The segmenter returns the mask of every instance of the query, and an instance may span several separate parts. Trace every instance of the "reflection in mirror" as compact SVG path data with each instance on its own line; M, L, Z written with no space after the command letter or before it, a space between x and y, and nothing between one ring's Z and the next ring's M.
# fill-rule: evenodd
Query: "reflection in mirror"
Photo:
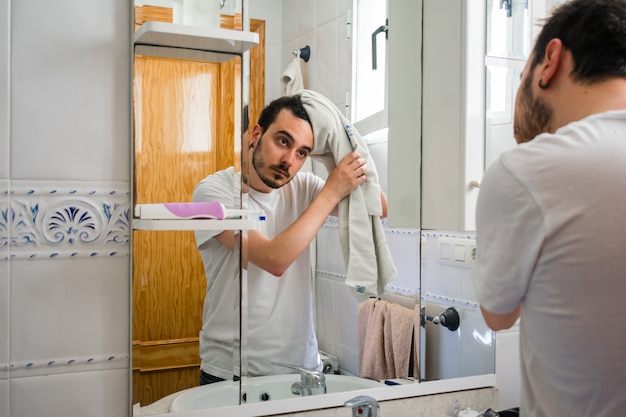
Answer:
M422 208L421 295L425 317L433 320L426 320L423 329L422 364L423 378L428 381L495 373L495 334L485 325L473 290L472 279L472 268L475 255L474 210L478 189L469 185L474 179L478 184L483 173L485 111L484 102L486 3L479 1L465 3L445 2L424 2L424 28L423 32L422 149ZM459 329L452 331L434 320L450 308L455 308L460 318ZM452 16L464 23L458 25L443 25Z
M456 356L439 357L436 353L458 334L430 320L455 304L437 297L448 296L448 290L420 284L420 273L436 284L439 277L460 271L455 265L442 263L438 255L439 237L449 232L425 232L418 229L385 227L385 236L398 271L398 278L389 284L381 301L358 302L345 284L346 272L339 240L339 221L330 216L319 231L314 248L316 259L313 278L313 310L320 357L329 382L335 376L358 376L362 374L362 362L366 341L365 332L371 329L367 307L399 305L413 312L411 328L415 329L413 354L422 353L410 366L413 374L405 378L387 378L403 384L418 382L420 374L428 379L440 379L459 375L442 372L437 375L429 373L426 363L460 364L461 360L461 345L457 343ZM144 273L135 264L133 298L134 360L133 403L150 404L198 385L200 360L198 336L207 281L193 233L188 232L186 246L180 248L162 236L173 232L147 232L151 236L135 237L135 242L145 241L159 248L156 255L146 255L144 249L134 246L133 263L153 268ZM338 27L353 23L355 7L340 1L348 10L337 10L337 2L327 0L333 17L315 14L315 2L304 0L284 2L276 0L254 0L251 5L251 30L255 30L255 19L263 36L267 25L267 36L259 47L267 47L268 57L282 56L264 63L265 51L255 59L256 47L250 54L250 126L256 122L266 101L280 96L279 76L293 58L292 51L310 43L313 55L308 63L300 62L305 87L322 92L350 117L352 105L350 101L352 41L343 31L328 31L328 20ZM246 153L246 138L239 147L239 109L247 100L238 101L239 94L234 86L236 66L217 69L215 75L198 77L208 83L220 80L219 88L235 88L232 97L218 95L211 99L198 99L203 102L227 104L223 117L207 117L205 108L202 117L181 117L178 109L163 107L161 114L150 117L142 112L150 108L152 102L141 96L147 88L143 79L138 90L136 69L135 104L144 110L136 111L136 162L142 160L141 151L151 129L167 139L178 138L185 145L184 154L170 168L146 155L147 167L142 177L156 176L147 188L158 194L154 199L140 202L175 200L190 201L196 183L211 173L238 164L240 151ZM248 297L248 269L243 268L239 279L235 272L232 279L241 281L242 303L237 312L238 300L222 301L233 306L235 319L241 314L243 325L232 333L235 340L240 337L242 348L240 353L237 345L227 346L233 354L232 375L244 375L241 384L253 382L247 339L255 328L246 325L250 304L264 299ZM388 192L387 167L387 147L389 130L384 127L367 131L363 138L378 170L383 191ZM198 84L192 70L182 68L171 71L181 79L193 80L194 84L187 84L187 99L197 98ZM208 123L211 134L210 150L205 142L187 141L187 133ZM441 332L441 339L424 354L429 328ZM179 93L161 94L163 103L183 103L185 99ZM304 167L325 178L328 172L321 163L311 162ZM161 322L183 327L179 332L157 334ZM467 287L471 282L464 269L455 285ZM154 71L153 84L168 85L161 71ZM420 303L425 300L435 305L426 312L422 325ZM162 194L164 181L171 181L171 188L181 193L173 195ZM181 175L171 175L172 171L192 175L184 187L179 183ZM148 346L160 362L149 362ZM239 257L249 256L248 248L243 244ZM275 366L271 372L294 371ZM479 332L478 338L490 339L491 335ZM178 348L174 351L164 347L170 342ZM461 323L471 323L460 311ZM250 233L242 231L237 238L245 239ZM297 32L296 27L309 28L310 32ZM190 149L207 147L196 155ZM408 182L419 191L419 181ZM170 172L157 180L157 172ZM455 237L464 237L464 232L453 232ZM188 155L195 155L199 158L192 163ZM426 251L436 254L425 260ZM417 118L416 114L405 114L410 119ZM302 381L295 373L293 382ZM240 200L250 198L243 192ZM288 362L282 357L275 362ZM183 254L196 260L184 259ZM257 396L249 400L263 400ZM163 273L169 267L173 272ZM471 360L470 349L466 359ZM492 366L485 373L493 372Z

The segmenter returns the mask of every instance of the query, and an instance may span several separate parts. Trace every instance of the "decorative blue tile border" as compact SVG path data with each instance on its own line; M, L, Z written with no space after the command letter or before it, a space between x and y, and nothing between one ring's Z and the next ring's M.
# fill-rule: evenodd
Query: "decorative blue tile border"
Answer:
M100 184L88 184L48 183L44 182L34 183L12 181L0 196L0 259L39 259L106 256L128 256L130 251L130 195L128 183Z

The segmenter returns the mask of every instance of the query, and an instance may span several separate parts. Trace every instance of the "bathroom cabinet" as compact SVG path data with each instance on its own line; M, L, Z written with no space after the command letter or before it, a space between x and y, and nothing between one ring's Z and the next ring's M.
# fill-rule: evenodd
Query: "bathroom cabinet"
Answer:
M184 26L167 22L147 21L140 24L133 36L133 99L132 189L130 217L132 232L132 335L133 403L148 405L174 392L197 385L199 364L198 330L201 326L206 279L193 234L194 229L245 230L258 227L259 217L219 220L148 220L135 217L134 205L158 203L191 201L194 185L208 174L232 166L238 167L242 125L240 111L243 103L250 103L251 118L257 116L264 98L256 94L252 100L248 100L250 72L246 65L246 53L259 43L261 36L254 27L249 31ZM237 27L237 16L222 15L222 27ZM248 54L254 56L259 48Z
M474 229L474 210L483 169L483 148L485 117L484 59L485 19L485 0L471 0L460 2L452 0L443 0L435 2L424 2L424 14L430 17L423 22L423 81L422 154L422 229L429 229L465 231Z

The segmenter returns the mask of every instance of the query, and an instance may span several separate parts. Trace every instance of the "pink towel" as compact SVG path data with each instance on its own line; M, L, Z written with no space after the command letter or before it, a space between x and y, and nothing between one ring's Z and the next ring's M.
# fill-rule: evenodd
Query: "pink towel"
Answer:
M357 334L359 350L359 358L363 358L364 354L365 344L369 323L374 311L374 307L377 301L375 298L371 298L359 304L357 308Z
M414 332L415 314L413 309L410 309L397 304L389 304L385 321L384 330L385 350L388 357L387 362L393 370L393 375L387 375L386 378L395 378L408 377L412 371L411 367L413 362L411 357L415 351L413 343L414 339Z
M393 371L393 367L390 370L385 349L384 332L384 325L389 303L385 301L375 301L373 310L367 324L363 343L362 354L360 357L360 376L379 380L385 379L388 374Z
M419 306L414 309L409 308L383 300L369 299L359 305L357 314L360 367L360 376L380 380L413 376L418 378L419 374L418 358L419 354L419 331L420 327Z

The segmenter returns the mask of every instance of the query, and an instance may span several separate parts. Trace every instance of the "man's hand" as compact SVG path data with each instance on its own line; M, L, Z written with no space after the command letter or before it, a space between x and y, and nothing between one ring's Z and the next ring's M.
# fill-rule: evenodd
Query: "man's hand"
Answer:
M330 193L337 203L346 196L359 185L366 181L366 177L365 173L367 168L366 160L360 156L357 152L351 152L342 158L329 175L324 188L322 192Z

